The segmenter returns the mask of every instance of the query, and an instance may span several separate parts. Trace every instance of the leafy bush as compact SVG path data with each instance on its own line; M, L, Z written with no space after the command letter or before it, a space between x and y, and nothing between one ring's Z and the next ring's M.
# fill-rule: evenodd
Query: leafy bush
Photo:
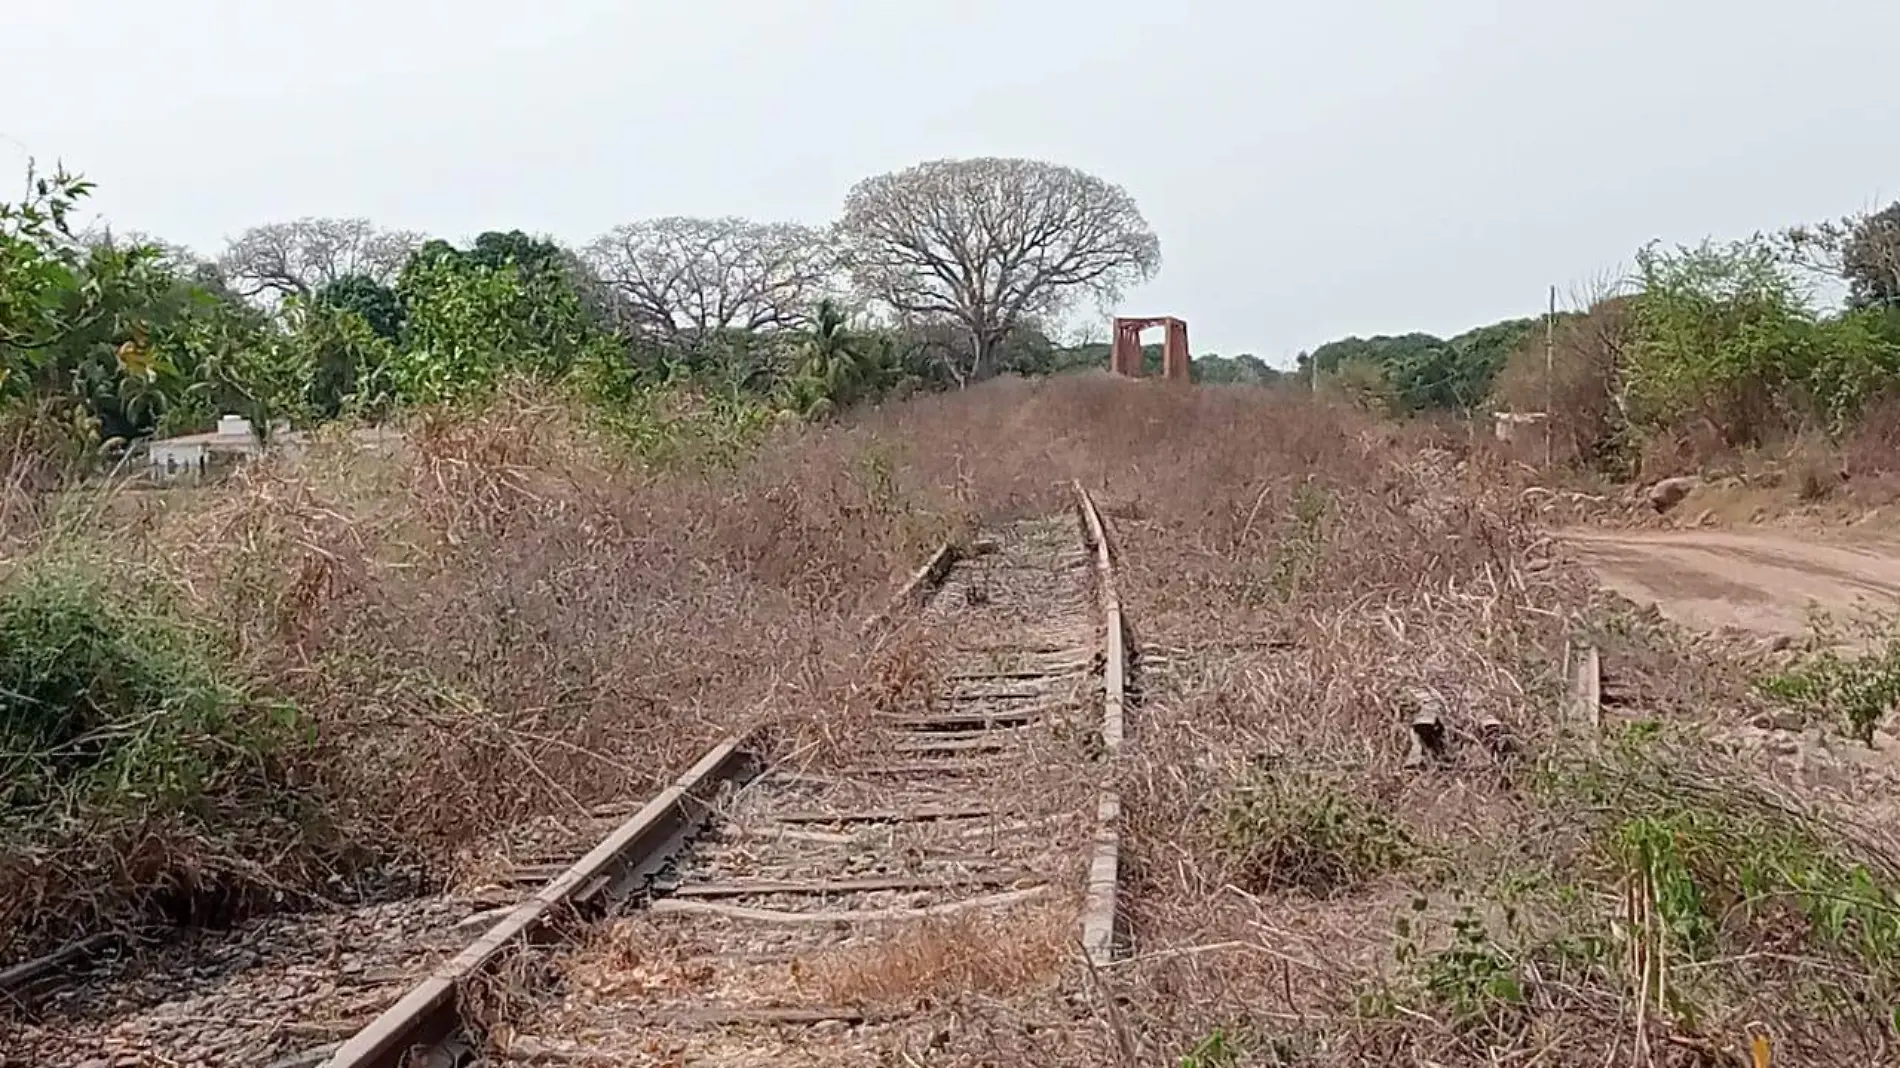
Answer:
M1242 887L1253 892L1294 888L1321 898L1340 893L1403 864L1412 850L1404 829L1386 819L1366 800L1344 792L1339 785L1318 779L1265 773L1246 783L1225 809L1221 831L1222 845L1238 871Z
M116 592L110 570L99 560L80 554L54 553L20 563L0 587L0 778L15 816L55 803L130 805L149 812L190 812L203 794L223 788L233 770L257 765L295 726L294 708L252 699L230 674L212 636L192 626L153 588L132 595Z
M1840 648L1834 628L1823 619L1813 639L1812 648L1787 668L1760 678L1756 684L1760 691L1815 719L1834 722L1850 737L1872 745L1874 730L1900 701L1900 631L1896 631L1891 620L1867 621L1857 628L1861 637L1871 639L1864 650L1850 653Z

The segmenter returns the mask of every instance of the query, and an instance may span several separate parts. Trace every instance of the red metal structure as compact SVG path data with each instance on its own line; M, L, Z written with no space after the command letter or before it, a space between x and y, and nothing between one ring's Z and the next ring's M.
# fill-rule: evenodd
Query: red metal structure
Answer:
M1163 371L1166 381L1191 382L1190 357L1187 334L1187 325L1184 320L1171 317L1116 317L1114 321L1114 337L1110 357L1110 372L1131 377L1142 377L1143 365L1141 335L1147 329L1158 326L1167 328L1163 349Z

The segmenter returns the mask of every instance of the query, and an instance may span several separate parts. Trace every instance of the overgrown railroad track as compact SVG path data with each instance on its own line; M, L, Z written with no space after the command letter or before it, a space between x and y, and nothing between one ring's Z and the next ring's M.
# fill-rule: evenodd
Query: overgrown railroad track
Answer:
M951 1039L928 985L958 971L941 965L974 944L1075 944L1099 962L1113 953L1119 800L1100 784L1101 758L1119 745L1126 655L1105 536L1092 503L1077 485L1075 514L1021 522L993 531L965 558L940 553L906 587L924 605L917 624L895 637L890 701L830 728L817 744L790 747L759 734L728 738L632 817L597 812L598 843L580 860L563 864L560 843L512 875L525 900L471 916L468 903L413 902L397 907L394 938L369 910L338 934L333 926L268 961L261 987L256 950L219 942L208 966L180 952L177 967L259 991L255 1020L232 1019L229 996L208 1009L191 981L169 977L122 1019L96 998L127 1000L123 983L66 997L79 1024L42 1023L24 1059L0 1047L11 1065L332 1065L889 1065L894 1050L938 1047ZM215 1017L181 1029L166 1024L209 1012Z

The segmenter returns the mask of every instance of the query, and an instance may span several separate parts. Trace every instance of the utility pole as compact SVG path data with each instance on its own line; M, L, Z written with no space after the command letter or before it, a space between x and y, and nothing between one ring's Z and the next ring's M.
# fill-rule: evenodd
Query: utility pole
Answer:
M1549 299L1546 323L1546 393L1544 409L1545 467L1549 467L1552 462L1552 431L1554 396L1554 336L1557 294L1556 285L1549 286Z

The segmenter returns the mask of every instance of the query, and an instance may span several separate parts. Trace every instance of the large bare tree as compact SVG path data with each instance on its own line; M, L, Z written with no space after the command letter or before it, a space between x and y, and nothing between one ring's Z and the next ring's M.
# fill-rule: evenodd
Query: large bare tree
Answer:
M268 224L251 228L232 241L217 263L235 291L246 297L310 297L325 286L349 276L364 276L384 285L391 284L426 235L410 231L384 230L361 218L306 218L288 222Z
M590 245L582 257L613 294L623 326L671 340L691 340L724 329L763 330L788 329L805 325L820 299L829 293L836 273L835 259L824 232L796 224L755 222L736 217L696 218L673 216L633 222L615 228Z
M1074 168L1026 159L980 158L931 161L859 182L849 192L838 228L845 261L857 287L907 320L951 321L967 332L970 342L966 353L947 364L960 383L982 377L993 369L995 355L1015 327L1032 317L1053 317L1082 295L1113 302L1127 286L1152 278L1160 263L1159 241L1133 200L1122 188Z

